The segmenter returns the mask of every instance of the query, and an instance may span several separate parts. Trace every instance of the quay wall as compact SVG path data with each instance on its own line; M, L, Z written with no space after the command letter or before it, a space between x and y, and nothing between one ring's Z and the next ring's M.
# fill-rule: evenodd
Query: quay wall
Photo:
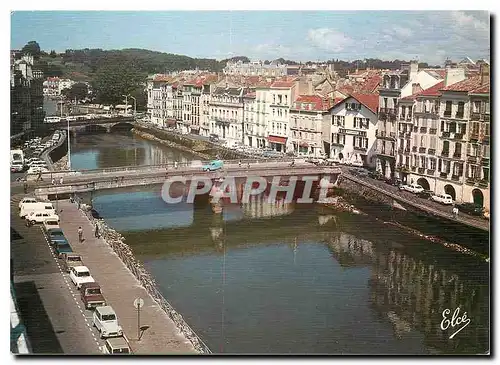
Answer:
M415 229L427 235L433 235L441 238L447 241L462 245L479 253L489 255L489 232L470 226L463 224L452 219L447 219L435 216L430 213L408 205L402 205L397 203L390 197L366 186L357 183L346 178L342 178L338 188L334 189L334 194L341 197L351 204L357 207L367 214L383 221L394 222L398 223L410 228Z

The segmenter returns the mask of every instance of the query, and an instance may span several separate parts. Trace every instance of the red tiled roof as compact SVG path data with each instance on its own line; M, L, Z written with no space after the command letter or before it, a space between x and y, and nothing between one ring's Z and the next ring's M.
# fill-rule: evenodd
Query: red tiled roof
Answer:
M429 88L424 90L419 93L416 94L416 96L439 96L441 95L440 91L444 86L445 83L444 80L440 82Z
M362 104L366 107L371 111L376 114L379 104L379 96L376 94L371 94L353 93L337 102L332 106L334 107L338 105L348 99L352 97L353 98Z
M443 91L450 91L467 92L476 89L481 86L480 82L481 80L480 76L476 76L469 78L446 87L441 89Z
M158 74L154 76L153 81L156 82L167 82L171 81L171 77L167 75L159 74Z
M273 83L269 82L268 82L265 81L261 82L254 86L257 88L270 88L272 84Z
M476 89L470 91L471 94L489 94L490 92L490 83L483 85Z
M315 111L326 111L332 106L331 99L323 98L317 95L300 95L294 103L293 109L298 110L302 110L301 105L304 104L311 104L311 108L304 110Z
M246 94L245 93L244 97L249 98L255 98L256 96L256 92L250 92Z
M360 91L368 93L373 93L377 88L382 80L382 77L378 75L374 75L368 79L361 85L360 90Z
M281 81L274 81L276 82L272 83L271 88L290 88L294 85L295 81L283 81L279 80Z

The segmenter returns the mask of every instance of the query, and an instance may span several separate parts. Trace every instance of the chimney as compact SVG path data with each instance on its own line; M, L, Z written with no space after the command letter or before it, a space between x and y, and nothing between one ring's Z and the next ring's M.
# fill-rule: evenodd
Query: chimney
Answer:
M444 87L454 84L463 80L465 80L466 76L465 75L465 70L462 68L454 68L448 67L450 68L446 68L446 73L444 83Z
M419 83L413 83L412 86L412 95L417 94L417 93L422 91L423 90Z
M489 65L485 63L482 63L480 66L480 84L483 85L490 83L490 74Z
M414 80L415 79L418 72L418 61L414 60L410 62L410 67L409 78L410 80Z

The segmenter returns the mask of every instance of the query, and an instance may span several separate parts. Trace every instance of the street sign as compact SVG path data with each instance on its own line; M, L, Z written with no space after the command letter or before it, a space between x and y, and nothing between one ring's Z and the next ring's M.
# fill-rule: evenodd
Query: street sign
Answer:
M133 304L135 308L139 309L143 307L144 303L143 299L141 298L137 298L135 299Z

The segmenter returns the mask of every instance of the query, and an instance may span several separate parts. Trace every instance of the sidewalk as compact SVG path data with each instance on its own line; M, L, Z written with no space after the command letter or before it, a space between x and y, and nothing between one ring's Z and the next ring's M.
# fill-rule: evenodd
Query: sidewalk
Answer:
M191 343L181 335L179 330L175 326L173 322L161 308L155 303L151 297L103 239L94 238L94 228L83 213L77 209L76 205L67 201L60 201L59 205L61 221L60 225L75 252L82 255L84 263L90 270L93 277L100 285L108 304L112 306L117 314L119 322L122 327L134 353L141 354L196 354ZM140 297L145 301L140 313L141 327L149 326L143 333L140 341L137 340L137 311L133 305L134 300ZM78 226L83 227L85 242L78 243Z

